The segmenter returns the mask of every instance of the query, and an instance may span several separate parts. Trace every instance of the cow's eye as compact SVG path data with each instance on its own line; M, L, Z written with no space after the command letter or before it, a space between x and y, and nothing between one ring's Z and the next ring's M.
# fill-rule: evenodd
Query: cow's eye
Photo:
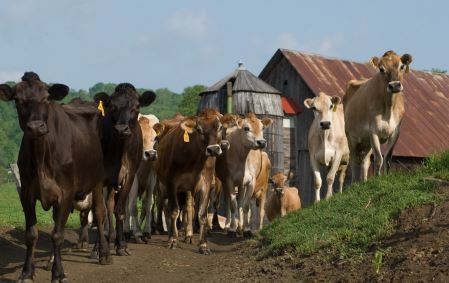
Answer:
M244 131L249 132L250 130L251 129L247 126L245 126L244 129Z
M401 70L404 70L406 65L404 64L403 63L400 67Z
M220 125L218 129L218 131L221 131L223 127Z
M318 110L317 109L314 105L311 109L314 111Z
M332 109L333 108L333 104L331 104L329 109Z
M380 67L379 68L379 69L381 73L385 73L386 71L386 69L382 66Z

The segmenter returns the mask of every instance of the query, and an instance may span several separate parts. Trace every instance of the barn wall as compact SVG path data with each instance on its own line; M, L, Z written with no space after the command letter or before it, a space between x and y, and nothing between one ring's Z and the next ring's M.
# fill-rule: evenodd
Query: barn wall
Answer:
M217 109L221 113L226 113L227 102L226 97L226 89L224 88L220 90L218 96L217 93L213 93L203 94L198 105L198 112L206 108L213 108Z
M291 170L295 171L296 165L295 144L294 145L295 140L294 137L295 133L295 129L293 128L283 128L283 141L284 163L284 173L286 174Z
M313 119L313 112L305 110L296 116L295 125L295 134L294 132L295 143L294 148L296 164L295 169L296 174L292 185L296 185L299 189L302 201L304 204L308 204L313 201L314 197L313 186L313 178L309 160L309 156L307 144L307 133ZM282 58L274 68L265 77L261 78L277 89L281 91L282 94L289 97L298 105L304 109L303 102L306 98L314 97L314 95L305 83L299 76L286 59Z

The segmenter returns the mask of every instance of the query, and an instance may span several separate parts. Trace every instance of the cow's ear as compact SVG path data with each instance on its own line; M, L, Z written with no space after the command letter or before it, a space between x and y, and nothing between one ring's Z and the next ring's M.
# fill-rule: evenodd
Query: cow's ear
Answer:
M294 171L292 170L290 170L287 176L287 180L293 180L294 178Z
M9 85L5 84L1 84L0 87L0 100L7 101L12 100L14 95L14 90Z
M98 92L100 93L95 94L94 99L95 103L98 104L99 104L100 101L102 101L104 105L107 105L110 99L109 95L107 93L103 92Z
M309 98L308 97L305 101L304 99L304 104L306 107L306 108L310 109L313 105L313 99Z
M63 99L69 92L69 87L63 84L53 84L53 85L49 87L48 92L50 94L48 99L58 101Z
M146 91L141 95L139 97L139 102L140 106L144 106L142 107L148 106L152 104L156 98L156 94L152 91Z
M240 117L236 117L236 123L239 129L240 129L242 128L244 123L244 119L243 119Z
M372 57L369 63L373 66L373 67L378 68L380 61L381 60L377 57L375 56L373 57Z
M341 100L341 98L337 96L332 96L331 99L331 101L333 105L337 105L340 104Z
M225 128L229 128L233 127L237 125L234 115L227 113L222 118L221 116L220 121L223 127Z
M401 61L405 66L406 64L406 68L405 72L408 73L410 69L409 66L412 62L413 60L411 55L409 54L405 54L401 57Z
M273 120L269 118L266 117L262 119L262 123L265 127L270 126L273 122Z
M165 128L165 126L164 125L160 123L156 123L153 127L153 128L155 131L158 137L159 136L163 133L163 132Z
M183 131L185 131L190 134L193 133L194 129L197 128L197 121L195 119L189 118L181 122L180 126Z

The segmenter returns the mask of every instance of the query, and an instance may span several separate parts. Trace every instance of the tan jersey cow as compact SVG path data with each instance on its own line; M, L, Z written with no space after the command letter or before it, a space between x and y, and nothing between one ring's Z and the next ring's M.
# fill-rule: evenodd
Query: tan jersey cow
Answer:
M376 161L376 172L379 176L383 161L380 145L387 142L386 158L388 166L394 146L399 136L399 128L405 112L404 108L403 87L402 82L404 73L408 72L412 59L412 55L404 54L401 58L394 51L388 51L380 58L375 57L370 61L375 67L379 69L378 73L368 80L360 81L350 81L343 101L345 114L345 127L351 154L351 159L352 175L353 181L366 180L370 163L370 156L373 150Z
M149 114L151 115L139 115L138 122L142 131L143 145L143 150L142 161L140 164L128 197L128 203L126 211L125 226L125 233L130 229L135 238L137 243L147 242L150 237L151 239L151 228L152 214L151 209L153 202L153 195L157 180L156 173L154 169L155 162L157 158L157 152L155 148L157 133L153 127L160 121L156 116ZM145 225L142 235L141 224L138 220L137 199L144 196L142 209L145 216Z
M291 212L297 210L301 208L301 201L299 196L298 189L294 187L289 187L285 185L287 178L281 171L273 176L270 180L273 186L273 190L267 201L266 208L267 217L271 223L276 217L282 217Z
M263 128L272 124L272 120L268 118L258 119L254 113L249 113L243 118L234 115L236 124L232 128L228 128L226 137L230 144L230 148L216 159L216 176L220 179L227 204L230 208L227 218L226 224L231 226L228 231L228 235L232 237L236 237L236 220L235 215L237 208L237 204L235 200L235 187L238 187L239 195L241 199L243 221L238 225L242 225L248 235L251 234L248 222L248 216L250 201L249 201L253 194L256 181L256 176L247 174L245 169L247 158L251 150L263 149L266 145L266 141L263 135Z
M309 98L304 101L304 105L308 108L313 110L315 117L309 129L308 138L308 146L311 166L314 174L314 184L316 196L315 199L316 202L320 201L320 191L322 183L320 167L324 165L328 168L327 181L328 186L327 191L326 198L331 197L333 190L333 185L336 173L340 170L339 187L339 191L342 191L344 180L349 159L349 153L348 144L344 130L345 126L343 106L340 102L340 98L336 96L331 97L321 92L314 98Z

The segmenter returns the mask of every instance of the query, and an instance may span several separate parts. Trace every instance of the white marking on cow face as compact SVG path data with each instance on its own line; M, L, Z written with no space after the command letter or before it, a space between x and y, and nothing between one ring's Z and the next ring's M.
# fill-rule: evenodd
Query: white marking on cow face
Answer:
M153 127L153 126L160 121L153 115L139 115L138 121L142 131L143 145L143 154L142 159L145 160L155 161L157 159L156 142L157 134Z

